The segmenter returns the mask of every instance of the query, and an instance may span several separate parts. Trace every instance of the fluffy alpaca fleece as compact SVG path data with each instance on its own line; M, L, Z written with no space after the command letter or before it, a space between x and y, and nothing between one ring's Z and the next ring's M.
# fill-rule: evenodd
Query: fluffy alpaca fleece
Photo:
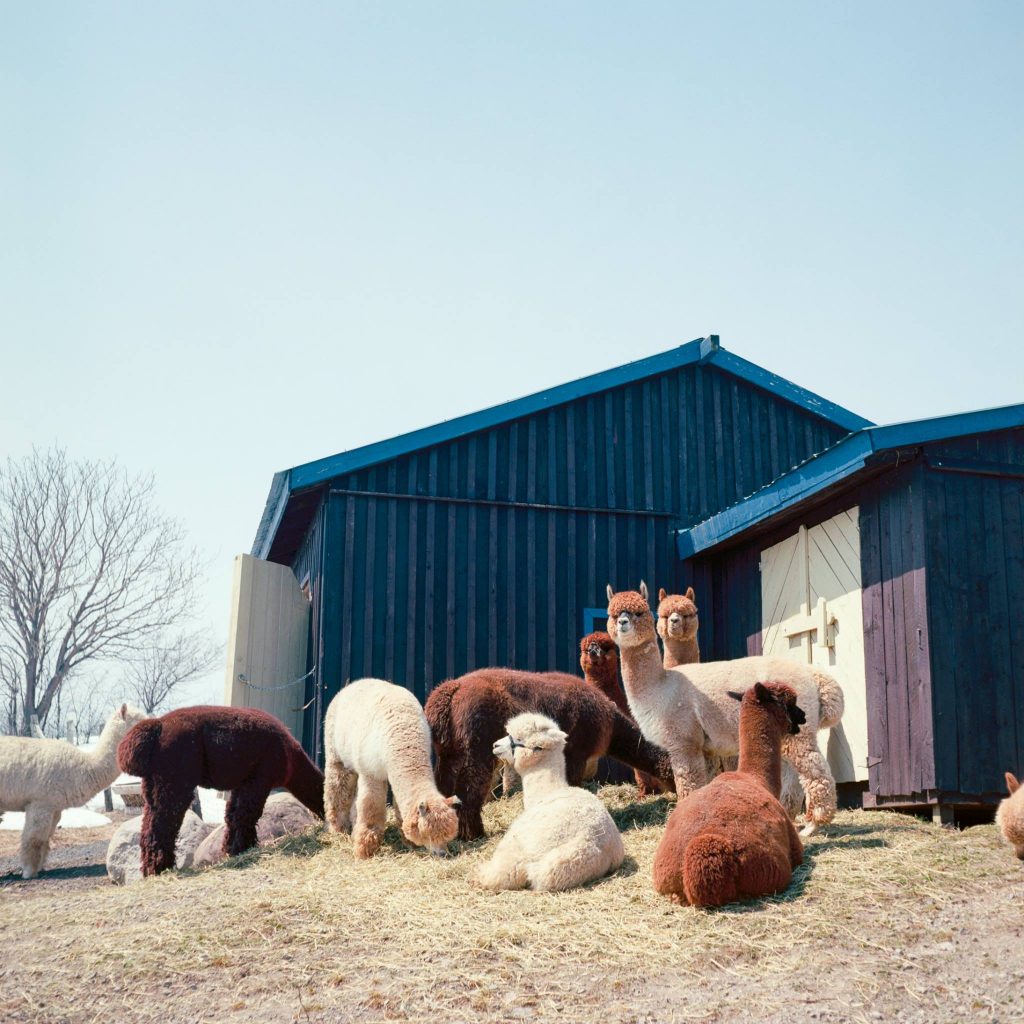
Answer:
M684 595L667 594L663 587L659 591L659 604L657 610L657 631L663 646L663 667L668 668L701 662L698 638L699 619L695 599L695 593L692 587L688 587Z
M132 726L145 717L145 713L124 703L105 723L97 744L91 751L84 751L62 740L15 737L0 737L0 817L4 811L24 811L26 816L20 843L20 859L23 878L28 879L38 875L49 853L50 842L63 810L80 806L113 783L119 773L116 758L117 745Z
M378 851L386 822L388 783L392 788L396 817L405 837L413 844L426 847L433 853L443 855L458 829L457 797L444 798L436 787L430 761L431 733L419 701L408 690L380 679L368 678L349 683L331 702L325 718L325 800L328 824L335 831L352 831L355 856L367 859ZM356 802L354 829L352 817L352 802Z
M323 815L323 776L280 720L262 710L236 707L197 706L174 710L161 717L142 720L128 734L118 747L117 758L121 771L141 777L144 806L140 840L142 874L146 876L160 873L174 866L175 842L196 786L231 791L225 810L224 853L232 857L257 844L257 824L271 789L282 786L322 819Z
M681 800L670 817L655 856L654 883L657 891L677 903L711 906L778 893L788 888L793 870L803 860L802 844L786 811L778 801L781 782L781 746L784 735L795 735L805 719L792 689L784 685L755 683L741 698L739 771L722 773L707 786Z
M1006 771L1005 779L1010 795L1001 801L996 812L996 822L1005 841L1013 846L1016 856L1024 861L1024 789L1012 773Z
M801 835L808 836L833 818L836 808L836 788L830 769L817 744L817 730L837 724L843 713L843 693L834 678L812 666L776 657L756 657L663 668L645 584L641 583L641 591L614 593L609 585L608 630L619 646L624 685L632 711L646 738L665 749L671 758L677 792L684 796L706 782L705 754L726 758L738 753L739 727L738 705L728 697L729 690L744 691L759 680L772 679L793 687L807 722L796 735L784 737L782 755L798 773L807 801L807 823Z
M617 870L625 857L620 833L600 800L588 791L567 785L564 753L567 736L554 721L540 714L527 713L518 715L506 724L507 734L493 745L493 755L514 765L523 782L524 812L512 823L489 862L480 869L477 879L479 886L494 891L529 888L540 891L560 891L578 886Z
M551 717L567 735L565 755L568 784L580 786L588 759L607 755L668 782L672 777L668 755L646 741L637 727L602 693L575 676L559 672L535 673L489 667L440 684L430 695L424 707L437 755L436 776L440 792L459 796L459 837L467 841L484 836L481 810L489 792L495 761L493 745L505 732L505 722L528 710Z
M608 633L598 631L585 636L580 643L580 663L586 682L596 687L617 705L620 711L633 721L626 696L619 677L618 649ZM653 776L635 768L634 775L640 796L645 797L652 794L665 791L669 788ZM587 764L584 779L588 780L594 777L598 768L598 759L591 759Z

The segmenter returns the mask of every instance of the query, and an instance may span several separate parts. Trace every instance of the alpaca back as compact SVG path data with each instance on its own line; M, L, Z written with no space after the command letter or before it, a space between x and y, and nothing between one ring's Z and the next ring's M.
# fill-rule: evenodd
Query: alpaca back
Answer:
M90 768L84 752L62 740L16 737L0 737L0 811L23 811L28 803L38 800L60 807L74 806L94 795L97 790L88 794L81 800L76 799L83 778Z

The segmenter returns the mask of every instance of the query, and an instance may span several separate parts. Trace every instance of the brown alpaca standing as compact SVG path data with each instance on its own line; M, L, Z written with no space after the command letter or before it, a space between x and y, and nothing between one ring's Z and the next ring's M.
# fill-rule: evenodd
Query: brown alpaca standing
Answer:
M657 891L677 903L698 906L711 906L783 892L790 883L793 869L803 862L802 845L792 821L778 800L781 787L781 747L784 736L796 734L805 717L791 687L777 683L755 683L744 695L729 693L741 702L739 771L722 773L709 784L680 801L670 817L654 859L654 883Z
M587 635L580 642L580 663L586 682L598 688L632 721L634 720L619 675L618 647L607 633L598 631ZM648 773L634 768L635 779L641 798L670 788ZM585 779L592 779L597 771L597 758L587 762Z
M688 587L684 595L667 594L664 588L659 589L659 604L657 610L657 631L663 643L663 668L668 668L700 662L700 651L697 637L699 624L697 608L695 604L695 593L692 587Z

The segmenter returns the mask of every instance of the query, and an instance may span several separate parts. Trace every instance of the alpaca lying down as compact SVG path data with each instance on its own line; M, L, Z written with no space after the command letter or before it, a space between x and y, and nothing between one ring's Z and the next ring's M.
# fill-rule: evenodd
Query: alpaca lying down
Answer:
M493 745L494 754L503 761L512 763L523 780L524 812L512 823L490 861L480 869L477 881L481 887L493 891L528 888L545 892L569 889L601 877L619 868L625 856L620 834L602 802L589 791L567 785L564 752L567 737L553 720L534 713L523 713L507 723L508 734Z
M1012 773L1006 771L1005 775L1009 796L1001 802L997 810L996 822L1005 841L1013 847L1017 857L1024 862L1024 788Z

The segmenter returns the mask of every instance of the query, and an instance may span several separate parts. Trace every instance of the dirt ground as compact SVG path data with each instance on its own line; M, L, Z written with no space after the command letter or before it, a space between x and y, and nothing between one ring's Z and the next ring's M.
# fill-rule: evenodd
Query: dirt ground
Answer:
M406 847L392 827L381 855L367 863L353 860L348 839L320 828L200 873L172 873L123 890L108 883L103 864L111 827L59 832L45 873L28 883L15 876L18 832L0 832L0 1022L136 1022L140 1024L375 1021L600 1021L604 1024L652 1024L669 1021L874 1022L1024 1021L1024 870L990 824L960 831L890 814L841 811L834 825L808 842L805 863L783 896L709 912L671 906L650 887L651 862L669 805L663 798L639 802L631 786L613 786L601 792L624 835L628 859L617 875L568 894L485 894L472 887L472 873L499 838L452 846L458 855L442 861ZM522 807L514 800L488 806L488 829L498 834Z

